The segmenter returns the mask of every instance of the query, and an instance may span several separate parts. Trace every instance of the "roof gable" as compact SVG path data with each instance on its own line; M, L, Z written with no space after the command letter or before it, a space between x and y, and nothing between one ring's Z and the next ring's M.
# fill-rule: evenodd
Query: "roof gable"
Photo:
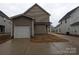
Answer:
M24 14L29 12L32 8L36 6L49 15L50 15L50 14L37 4L34 4L33 6L28 9L28 10L23 13Z
M79 25L79 22L76 22L72 24L70 25L73 26Z

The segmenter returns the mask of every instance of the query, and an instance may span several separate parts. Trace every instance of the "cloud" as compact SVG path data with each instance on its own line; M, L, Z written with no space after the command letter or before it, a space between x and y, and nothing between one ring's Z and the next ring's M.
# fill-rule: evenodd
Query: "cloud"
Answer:
M1 0L0 2L3 3L75 3L79 2L78 0Z
M51 14L50 21L51 21L53 26L56 26L57 25L59 20L68 12L74 8L78 6L79 6L79 4L77 3L37 3L48 12ZM29 8L34 4L36 3L1 3L0 6L0 10L1 10L10 17L15 15L20 14L27 10Z

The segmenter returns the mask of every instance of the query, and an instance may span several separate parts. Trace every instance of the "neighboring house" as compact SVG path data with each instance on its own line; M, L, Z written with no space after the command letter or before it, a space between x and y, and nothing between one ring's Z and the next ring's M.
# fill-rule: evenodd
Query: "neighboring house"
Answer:
M60 24L58 24L54 29L55 32L57 33L61 33Z
M3 34L1 33L6 33L11 35L11 21L10 21L8 16L6 15L1 11L0 12L0 33Z
M13 34L14 38L30 38L32 36L33 38L34 35L41 34L47 34L48 33L50 28L50 24L49 20L50 14L47 12L37 4L34 5L29 9L22 14L12 17L11 18L13 22Z
M55 32L55 30L53 26L54 25L50 25L50 32Z
M79 35L79 22L74 22L76 23L71 24L72 30L71 34L75 35Z
M79 7L78 7L74 9L69 12L59 21L60 25L61 32L62 34L66 34L79 35Z

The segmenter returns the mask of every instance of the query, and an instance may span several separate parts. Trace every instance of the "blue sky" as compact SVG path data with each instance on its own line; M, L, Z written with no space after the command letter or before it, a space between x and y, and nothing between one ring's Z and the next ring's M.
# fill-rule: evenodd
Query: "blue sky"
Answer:
M27 4L27 0L19 0L19 3L18 0L14 1L16 0L5 0L5 3L4 0L2 0L0 3L0 10L1 10L10 17L15 15L20 14L27 10L29 8L36 3L37 3L48 12L52 15L50 17L50 21L51 21L53 26L55 27L58 23L59 20L68 12L78 6L79 6L79 4L78 2L77 4L78 0L74 0L70 2L70 0L65 0L67 1L63 0L59 0L59 2L56 0L48 0L50 1L46 0L48 1L44 0L28 0L28 2ZM65 1L65 2L64 3L64 1ZM73 4L73 2L74 2L74 3Z

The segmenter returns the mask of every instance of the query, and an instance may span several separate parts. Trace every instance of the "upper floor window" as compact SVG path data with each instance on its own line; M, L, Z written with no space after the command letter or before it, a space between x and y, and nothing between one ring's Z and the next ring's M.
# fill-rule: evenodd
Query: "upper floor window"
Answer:
M65 19L65 23L67 23L67 19Z
M62 25L62 20L61 23Z
M6 18L4 18L4 22L6 22Z

